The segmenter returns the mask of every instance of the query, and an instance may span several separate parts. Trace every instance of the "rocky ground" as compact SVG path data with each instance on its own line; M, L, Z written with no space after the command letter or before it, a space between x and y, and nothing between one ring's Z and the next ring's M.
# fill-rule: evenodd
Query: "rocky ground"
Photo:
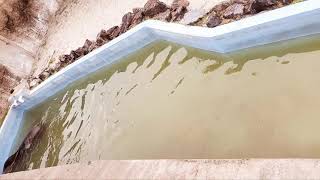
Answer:
M77 60L92 51L124 33L138 24L148 19L152 19L164 21L169 22L176 22L182 19L187 11L187 7L189 6L189 2L186 0L174 0L172 4L168 5L160 1L156 0L150 0L141 8L135 8L130 12L126 13L122 18L122 22L120 25L114 26L107 30L102 29L97 36L95 41L86 40L83 46L73 50L68 54L61 55L58 59L53 61L43 72L36 76L31 77L29 80L30 84L30 88L33 88L53 74L69 64Z
M262 12L271 10L275 9L294 3L294 0L233 0L229 1L226 1L221 3L213 8L208 14L196 21L192 23L191 24L191 25L202 26L206 26L211 28L245 18Z

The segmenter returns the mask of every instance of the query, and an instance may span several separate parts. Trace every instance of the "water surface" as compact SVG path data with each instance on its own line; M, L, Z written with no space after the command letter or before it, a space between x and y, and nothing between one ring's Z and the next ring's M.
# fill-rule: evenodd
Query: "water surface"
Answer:
M27 122L43 122L47 128L44 136L35 142L33 150L17 163L16 170L22 170L103 159L184 159L251 158L320 158L320 116L319 112L320 102L320 37L309 37L302 39L283 42L224 55L216 54L165 42L157 42L105 69L68 87L69 88L26 114Z

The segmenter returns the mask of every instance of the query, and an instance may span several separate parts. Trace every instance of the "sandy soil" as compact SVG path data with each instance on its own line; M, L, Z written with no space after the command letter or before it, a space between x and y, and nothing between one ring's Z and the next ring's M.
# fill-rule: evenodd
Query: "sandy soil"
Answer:
M86 39L93 40L100 31L102 29L107 29L113 26L121 23L122 16L126 13L137 7L142 7L148 0L97 0L93 1L87 0L69 0L66 4L57 14L54 20L50 24L45 45L40 48L37 57L37 62L34 68L36 74L40 73L49 62L55 60L59 55L68 53L72 50L82 46ZM207 12L216 4L223 0L190 0L189 11L185 16L181 23L188 23L188 22L196 19ZM161 0L168 4L172 4L172 0Z

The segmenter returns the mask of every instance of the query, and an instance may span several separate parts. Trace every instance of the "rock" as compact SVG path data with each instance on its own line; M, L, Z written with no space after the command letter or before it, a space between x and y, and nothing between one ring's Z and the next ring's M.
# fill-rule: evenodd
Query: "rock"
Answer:
M94 43L92 43L88 50L90 51L88 52L91 52L97 48L101 46L102 45L100 45L96 42Z
M110 34L107 34L109 33L105 30L103 28L97 36L97 39L100 39L106 41L106 40L110 40Z
M49 75L51 75L55 73L55 69L51 68L50 69L50 65L46 70L47 73L48 71Z
M173 9L171 13L172 17L172 21L177 21L181 20L184 16L184 15L187 11L187 8L183 7L178 7L178 8L174 10Z
M74 50L73 52L72 50L69 56L69 54L63 55L62 54L59 58L59 61L62 63L67 63L72 62L74 58L73 54L75 54Z
M256 13L269 9L267 8L276 4L276 0L254 0L252 4L252 11L256 11L254 12Z
M106 30L101 30L99 34L97 35L96 42L97 45L100 46L104 45L105 43L109 41L110 37ZM91 52L90 49L89 51Z
M108 36L109 34L110 40L111 40L119 36L120 32L120 30L119 26L115 26L113 27L108 30L107 31Z
M90 52L92 51L89 50L90 46L94 43L93 42L87 39L86 40L83 46L80 51L82 51L81 55L82 53L83 55L79 57L81 57L89 53Z
M56 71L60 70L61 64L61 62L60 61L56 61L54 62L49 65L49 69L51 69L55 71Z
M96 45L99 47L107 43L109 41L107 40L103 40L102 38L98 38L96 41ZM90 50L90 53L93 49L90 48L89 52Z
M252 7L254 0L250 0L245 4L244 13L247 14L254 14L255 12Z
M242 4L235 3L237 4L234 4L228 7L225 11L223 15L224 18L233 18L237 16L240 16L244 14L244 5Z
M286 5L287 5L293 2L293 0L282 0L282 3Z
M156 15L156 16L152 18L155 20L165 21L167 22L171 21L172 18L170 9L166 10L166 11Z
M151 18L158 14L159 14L166 11L166 10L170 8L164 3L159 1L160 0L148 0L146 4L144 6L144 12L145 16L147 16Z
M74 57L71 59L71 58L67 60L71 60L70 61L65 61L68 63L74 62L73 61L78 59L83 56L84 56L84 52L82 47L78 48L76 50L72 50L70 54L71 57Z
M128 29L129 31L129 28L132 22L133 18L133 16L134 14L130 12L126 13L122 18L122 23L120 29L120 33L125 33Z
M43 81L49 77L50 75L50 73L46 71L42 72L39 76L39 80L40 79Z
M222 13L220 12L223 12L226 8L230 6L230 2L228 1L224 1L226 2L222 2L215 6L212 10L219 15Z
M248 3L248 2L252 0L233 0L233 3L239 3L237 4L241 3L239 4L244 4L244 5Z
M171 9L176 9L180 7L188 7L190 3L189 2L188 0L174 0L171 5Z
M215 13L213 13L209 16L208 20L207 25L206 23L207 27L212 28L217 26L220 25L220 24L222 21L220 17Z
M29 84L30 88L32 88L38 85L39 83L40 85L41 80L37 78L36 79L32 79L30 83Z
M142 22L144 19L144 15L143 10L141 7L140 9L136 8L137 9L133 9L133 18L131 24L129 28L130 29L135 26Z
M189 6L189 2L186 0L174 0L171 6L171 9L172 21L178 21L182 19L187 11L188 11L187 8Z
M133 7L132 12L135 14L141 11L143 12L144 9L142 8L134 8Z

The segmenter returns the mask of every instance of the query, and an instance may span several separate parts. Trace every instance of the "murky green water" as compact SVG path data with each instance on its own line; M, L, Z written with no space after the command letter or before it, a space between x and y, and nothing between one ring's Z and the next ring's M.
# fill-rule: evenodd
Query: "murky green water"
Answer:
M104 70L78 82L46 103L29 112L26 117L28 121L42 121L47 127L44 137L36 141L32 152L18 162L15 170L31 169L101 159L148 159L247 158L320 158L320 112L320 38L315 37L300 39L242 51L223 56L164 42L155 43Z

